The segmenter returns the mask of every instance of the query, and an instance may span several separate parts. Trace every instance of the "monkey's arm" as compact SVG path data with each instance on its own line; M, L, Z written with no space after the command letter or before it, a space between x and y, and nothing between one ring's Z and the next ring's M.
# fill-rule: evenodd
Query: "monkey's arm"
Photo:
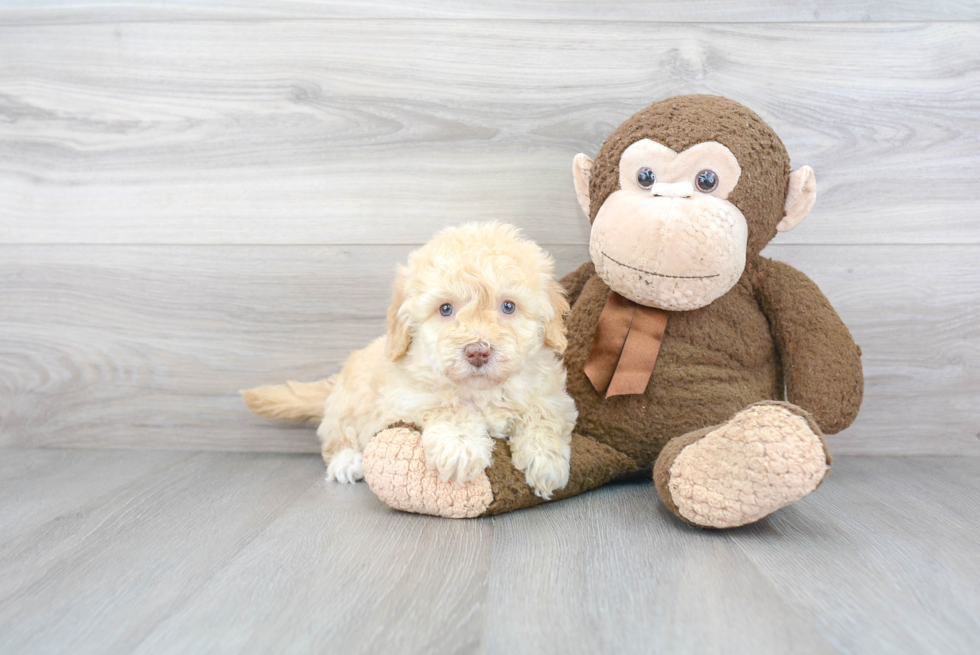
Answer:
M578 298L587 281L595 274L595 265L591 262L587 262L572 272L564 276L560 281L566 292L568 301L570 305L574 304Z
M811 412L824 432L832 434L847 428L856 417L862 400L864 385L860 349L828 300L813 281L799 271L784 263L761 258L759 269L753 281L761 308L768 318L782 362L787 392L787 400Z

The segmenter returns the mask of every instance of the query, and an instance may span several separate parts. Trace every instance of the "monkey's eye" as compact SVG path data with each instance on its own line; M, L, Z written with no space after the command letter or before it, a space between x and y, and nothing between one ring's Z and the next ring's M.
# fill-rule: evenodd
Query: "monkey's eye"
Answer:
M452 315L454 311L453 305L448 303L444 303L446 304L441 305L439 309L440 314L445 317L448 317Z
M651 188L656 181L656 177L652 170L646 167L639 169L637 176L637 182L642 188L647 189Z
M508 300L503 302L500 309L502 313L507 314L513 314L516 309L516 304L513 302Z
M708 170L704 170L697 174L696 183L699 190L705 193L709 193L715 189L718 185L718 177L715 172Z

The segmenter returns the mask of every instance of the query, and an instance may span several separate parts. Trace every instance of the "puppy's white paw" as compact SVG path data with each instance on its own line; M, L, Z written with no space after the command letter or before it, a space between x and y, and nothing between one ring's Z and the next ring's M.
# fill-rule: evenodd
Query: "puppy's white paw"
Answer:
M342 483L354 483L363 479L362 462L362 453L352 449L348 448L340 451L333 456L328 466L326 476L326 481L336 481Z
M437 424L424 429L422 436L422 440L427 466L436 469L441 479L447 481L452 479L461 484L475 480L491 463L493 448L493 442L484 427L463 427L446 424Z
M559 442L543 447L512 445L512 461L516 468L524 472L527 484L534 489L536 495L546 500L550 500L553 492L564 487L568 483L570 468L570 445Z

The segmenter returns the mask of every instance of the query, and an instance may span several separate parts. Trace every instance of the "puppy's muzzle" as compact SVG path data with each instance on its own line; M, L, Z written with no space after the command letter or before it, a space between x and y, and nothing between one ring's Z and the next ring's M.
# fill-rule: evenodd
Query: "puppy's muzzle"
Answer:
M463 350L464 355L469 364L477 368L484 366L491 358L493 351L492 347L487 343L482 341L477 343L467 345Z

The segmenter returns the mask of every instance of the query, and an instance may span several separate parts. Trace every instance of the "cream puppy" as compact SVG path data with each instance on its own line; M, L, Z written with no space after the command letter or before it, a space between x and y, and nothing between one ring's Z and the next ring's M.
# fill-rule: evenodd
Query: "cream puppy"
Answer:
M350 483L362 479L361 454L375 433L399 421L420 425L427 464L445 480L471 481L491 463L494 438L510 440L512 460L538 495L546 499L568 482L571 432L577 417L574 403L565 391L565 372L560 356L566 346L563 317L569 309L562 288L554 278L552 258L510 225L487 223L448 228L409 256L408 265L398 269L392 303L387 313L387 334L351 355L340 372L329 379L313 384L290 383L241 392L251 410L260 415L287 420L320 420L318 432L329 479Z

